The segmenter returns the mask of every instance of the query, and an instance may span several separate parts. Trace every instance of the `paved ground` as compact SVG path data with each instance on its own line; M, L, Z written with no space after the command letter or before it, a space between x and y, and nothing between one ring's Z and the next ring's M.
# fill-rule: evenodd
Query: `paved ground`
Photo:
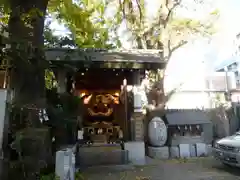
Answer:
M212 158L208 157L209 158L199 158L183 161L185 160L168 160L164 161L156 160L151 160L151 163L148 163L148 165L140 166L126 166L104 167L99 167L89 168L82 171L82 179L87 180L240 180L240 169L226 167L221 164Z

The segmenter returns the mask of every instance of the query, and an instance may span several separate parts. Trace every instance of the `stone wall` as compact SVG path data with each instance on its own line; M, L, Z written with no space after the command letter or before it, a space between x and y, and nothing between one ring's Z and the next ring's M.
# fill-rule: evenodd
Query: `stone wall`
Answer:
M85 167L103 165L116 165L127 164L129 160L128 159L128 150L122 150L121 146L117 144L113 144L115 145L99 145L85 146L79 147L76 155L76 159L80 167Z
M172 137L171 142L171 146L178 146L180 144L189 144L202 143L204 140L202 136L195 136L197 137L189 136L178 136L176 137Z
M207 156L211 156L212 148L210 145L203 143L196 143L194 144L181 144L177 146L173 146L169 147L168 146L160 147L154 147L148 146L148 156L155 159L162 159L183 158L200 157Z

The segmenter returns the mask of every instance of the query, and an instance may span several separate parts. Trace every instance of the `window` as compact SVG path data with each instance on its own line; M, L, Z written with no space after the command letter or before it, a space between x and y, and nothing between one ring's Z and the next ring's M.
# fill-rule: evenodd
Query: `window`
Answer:
M236 77L237 76L239 75L239 72L237 71L234 72Z

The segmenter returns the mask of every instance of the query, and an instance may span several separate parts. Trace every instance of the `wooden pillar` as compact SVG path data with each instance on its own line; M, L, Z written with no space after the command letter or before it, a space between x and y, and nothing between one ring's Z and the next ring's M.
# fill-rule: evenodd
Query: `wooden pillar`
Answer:
M144 116L142 112L141 95L142 97L140 88L141 84L141 72L139 71L135 71L133 75L134 88L133 89L133 99L134 111L131 116L131 139L134 141L143 141L144 137L143 120Z
M134 85L139 86L137 85L141 85L141 71L139 70L134 72L133 73L133 81Z
M66 83L67 79L66 74L67 76L66 70L62 69L59 69L57 73L58 88L58 93L65 93L66 91L67 81Z
M122 89L123 95L122 93L124 105L124 117L123 130L124 140L127 141L129 140L129 125L128 121L129 123L128 114L128 104L129 106L128 99L127 84L127 80L125 79L124 78L123 83Z

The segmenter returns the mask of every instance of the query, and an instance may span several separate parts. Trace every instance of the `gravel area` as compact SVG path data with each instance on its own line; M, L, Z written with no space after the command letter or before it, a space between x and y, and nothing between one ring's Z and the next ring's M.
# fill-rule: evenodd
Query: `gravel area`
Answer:
M86 180L240 180L240 169L237 168L227 167L223 165L211 157L205 158L197 158L186 160L148 160L147 165L141 166L133 166L129 165L125 166L116 166L98 167L94 167L82 170L83 179Z

